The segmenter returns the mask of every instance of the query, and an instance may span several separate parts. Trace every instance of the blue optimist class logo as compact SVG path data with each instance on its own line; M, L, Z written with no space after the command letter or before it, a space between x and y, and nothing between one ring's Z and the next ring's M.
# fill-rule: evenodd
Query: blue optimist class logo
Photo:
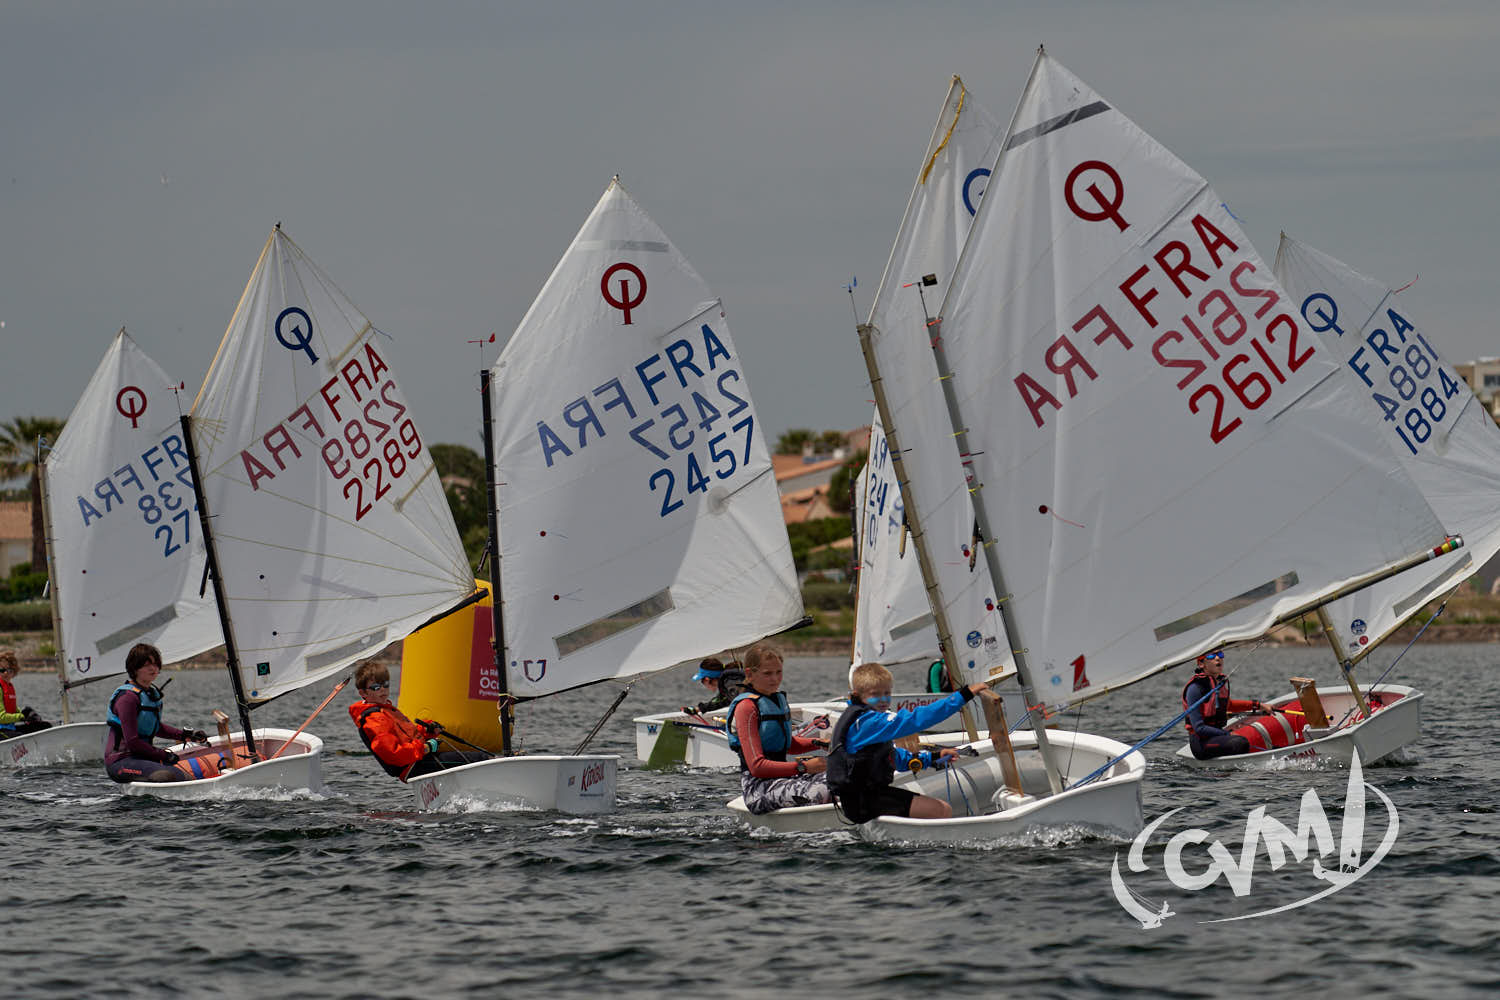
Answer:
M1162 856L1162 871L1173 886L1188 893L1210 888L1222 878L1237 899L1251 896L1254 872L1262 843L1273 873L1295 862L1311 861L1308 874L1323 885L1298 898L1289 900L1286 879L1278 880L1272 897L1278 905L1252 912L1198 921L1202 923L1226 922L1273 915L1313 903L1358 881L1383 859L1395 842L1398 830L1398 814L1390 798L1364 780L1357 750L1350 765L1339 841L1335 844L1331 826L1316 790L1303 792L1295 830L1266 815L1266 806L1257 806L1248 815L1237 860L1217 838L1208 843L1204 857L1184 858L1187 848L1209 841L1209 832L1195 828L1182 831L1169 838ZM1116 853L1110 880L1117 903L1147 930L1160 927L1167 918L1176 915L1169 898L1157 902L1125 884ZM1366 788L1386 806L1385 832L1375 851L1361 861L1365 836ZM1144 854L1148 842L1165 821L1184 807L1178 807L1151 822L1133 841L1128 854L1128 871L1139 874L1150 870ZM1336 854L1336 864L1325 866L1322 858Z
M970 172L963 183L962 196L964 205L969 214L973 216L977 214L977 206L986 189L986 180L991 174L990 169L979 167Z
M966 639L968 646L972 648L978 648L982 642L982 635L977 629L967 634Z

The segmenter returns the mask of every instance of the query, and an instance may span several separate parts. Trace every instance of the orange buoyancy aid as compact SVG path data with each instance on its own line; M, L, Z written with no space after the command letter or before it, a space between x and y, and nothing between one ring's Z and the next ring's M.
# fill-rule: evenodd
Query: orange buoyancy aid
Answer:
M386 771L396 777L404 777L405 771L427 755L427 733L392 705L359 701L349 705L349 713L359 732L362 740Z

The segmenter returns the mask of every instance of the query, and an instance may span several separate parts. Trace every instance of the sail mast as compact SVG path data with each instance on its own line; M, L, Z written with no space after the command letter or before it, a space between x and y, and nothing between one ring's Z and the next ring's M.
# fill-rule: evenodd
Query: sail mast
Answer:
M995 599L1007 636L1012 640L1014 661L1025 699L1028 713L1052 792L1058 795L1063 789L1059 768L1047 737L1045 723L1021 634L1011 609L1010 592L1005 583L983 494L983 483L970 481L969 492L982 539L980 543L995 592ZM953 385L953 375L941 337L941 317L929 321L929 339L956 444L966 475L970 475L968 428ZM991 172L991 183L997 179L1021 108L1034 83L1045 52L1039 47L1030 75L1005 133L1006 138ZM989 201L984 199L976 214L975 226ZM968 242L973 240L973 227Z
M962 686L962 677L953 655L952 632L920 516L905 468L897 430L893 421L877 360L871 343L872 327L867 323L858 325L858 334L878 412L885 429L887 446L891 458L922 576L932 610L940 648L948 674L956 690ZM961 714L969 741L978 740L977 728L966 703Z
M37 441L35 464L39 485L42 510L50 608L56 645L56 658L60 682L60 694L62 709L62 721L64 725L71 723L71 711L66 663L66 651L64 645L57 584L59 575L56 571L46 472L42 454L41 436Z
M210 525L210 515L203 489L189 415L183 414L180 420L197 509L206 552L207 570L212 583L226 649L226 667L230 676L247 749L254 760L257 754L249 714L249 706L244 691L232 626L228 613L228 607L218 566L215 546Z
M505 653L501 588L500 555L498 538L497 488L494 461L494 442L491 397L491 370L486 367L481 370L480 383L482 402L482 435L484 455L488 529L487 550L490 565L492 630L492 653L500 700L500 719L502 743L501 755L507 756L512 753L512 703L509 696L508 676L504 661Z

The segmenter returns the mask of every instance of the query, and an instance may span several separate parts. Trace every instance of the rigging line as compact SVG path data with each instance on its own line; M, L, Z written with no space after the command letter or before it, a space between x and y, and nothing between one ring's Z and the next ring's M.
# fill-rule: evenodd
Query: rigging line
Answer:
M936 160L948 143L958 123L968 93L962 82L958 80L959 92L959 99L952 122L943 139L933 153L927 164L924 168L919 179L919 185L925 185Z
M1376 689L1385 679L1399 661L1428 628L1444 611L1449 600L1457 590L1461 583L1453 588L1445 595L1439 608L1423 625L1407 644L1382 673L1367 689L1369 694L1374 694ZM1354 712L1357 706L1348 711L1335 728L1341 728Z

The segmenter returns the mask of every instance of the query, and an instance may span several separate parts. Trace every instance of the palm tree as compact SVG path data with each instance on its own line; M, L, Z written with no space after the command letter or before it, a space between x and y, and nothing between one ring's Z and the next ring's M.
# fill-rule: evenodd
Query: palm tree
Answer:
M46 555L39 475L37 467L38 439L43 437L54 444L63 427L64 420L44 417L20 417L0 423L0 481L27 477L31 508L32 536L32 572L46 572Z

